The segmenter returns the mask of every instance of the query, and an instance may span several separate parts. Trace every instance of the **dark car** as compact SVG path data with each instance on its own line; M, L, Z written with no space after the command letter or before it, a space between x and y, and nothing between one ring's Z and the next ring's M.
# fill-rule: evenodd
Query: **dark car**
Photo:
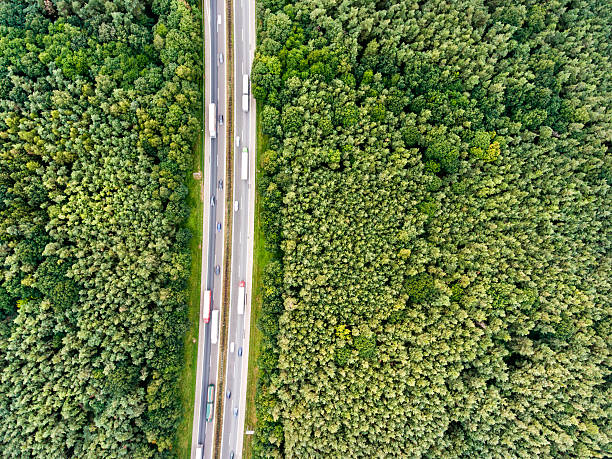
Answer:
M238 356L242 356L242 347L239 347L238 352Z
M238 407L234 407L233 412L234 416L237 417L238 415Z
M211 206L215 206L215 201L216 203L215 196L212 196L211 199Z
M217 227L217 231L221 231L221 229L222 227L220 222L217 222L216 229Z
M220 274L220 267L221 266L217 265L215 267L215 274L218 275Z
M232 450L230 454L230 459L234 459L234 453Z
M227 397L228 399L231 398L231 391L227 391Z
M219 180L218 183L218 188L222 190L223 188L223 180Z

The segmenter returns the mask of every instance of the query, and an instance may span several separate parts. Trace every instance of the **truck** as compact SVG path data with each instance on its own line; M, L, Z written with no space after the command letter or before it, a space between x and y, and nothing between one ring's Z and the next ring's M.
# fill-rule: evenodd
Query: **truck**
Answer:
M215 388L214 384L209 384L208 386L206 402L206 422L211 422L213 418L214 414L214 400Z
M237 309L237 313L240 315L244 314L246 300L246 296L245 281L240 281L239 285L238 298Z
M218 339L219 317L219 310L213 310L212 312L211 325L210 332L211 330L211 342L212 344L216 344Z
M242 153L241 170L241 179L243 180L247 180L248 178L248 149L247 147L243 147Z
M209 106L209 133L211 138L216 138L216 123L217 119L216 110L216 104L214 103L210 103Z
M211 306L211 298L212 300L211 291L207 289L204 293L204 305L202 314L202 318L204 322L205 323L209 323L210 318Z
M249 75L247 74L243 74L243 78L242 99L242 109L244 112L248 112L249 108Z
M203 459L203 447L200 445L198 445L196 449L196 452L195 459Z

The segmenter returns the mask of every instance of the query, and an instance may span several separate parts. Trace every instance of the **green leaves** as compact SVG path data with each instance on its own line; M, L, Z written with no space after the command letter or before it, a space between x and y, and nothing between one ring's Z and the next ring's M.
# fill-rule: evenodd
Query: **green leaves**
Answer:
M251 73L252 92L255 98L259 100L265 100L270 96L277 98L277 92L280 87L281 79L281 64L278 58L270 56L256 54Z
M546 5L469 2L457 9L437 0L417 7L409 1L328 3L306 0L283 7L276 1L263 1L263 40L254 69L263 83L259 95L269 119L262 124L270 148L259 187L265 236L282 273L265 281L267 295L261 327L266 345L262 354L254 456L259 457L509 457L602 456L608 443L606 418L610 323L608 310L610 231L606 211L609 176L610 119L603 115L609 99L609 9L594 1L555 8ZM278 81L268 65L278 58Z
M93 8L74 3L56 2L59 19L52 23L38 6L23 6L22 22L6 27L4 4L0 9L0 96L5 102L0 109L0 307L0 448L6 456L77 457L149 457L170 455L181 408L176 386L181 366L183 336L186 319L186 279L189 268L189 232L181 228L187 216L185 177L191 164L191 149L199 128L195 112L201 99L197 83L201 74L198 12L182 1L158 2L151 8L161 14L155 50L151 28L157 20L143 4L120 0Z

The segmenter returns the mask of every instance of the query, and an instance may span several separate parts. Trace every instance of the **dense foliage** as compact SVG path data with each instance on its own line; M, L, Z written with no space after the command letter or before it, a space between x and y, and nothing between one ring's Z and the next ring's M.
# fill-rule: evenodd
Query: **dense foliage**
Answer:
M3 457L147 457L170 456L181 406L176 386L182 362L182 343L186 320L186 279L189 269L189 232L182 227L188 213L184 181L189 168L191 147L197 133L198 83L201 73L199 11L183 0L124 0L111 2L10 0L0 3L0 327L0 448Z
M610 457L610 444L610 204L612 120L609 105L611 97L612 10L609 2L556 0L547 1L355 0L260 0L260 42L252 71L253 92L262 111L261 130L270 137L259 188L264 208L263 222L269 246L276 255L265 271L264 305L259 325L264 334L257 402L256 456L265 457Z

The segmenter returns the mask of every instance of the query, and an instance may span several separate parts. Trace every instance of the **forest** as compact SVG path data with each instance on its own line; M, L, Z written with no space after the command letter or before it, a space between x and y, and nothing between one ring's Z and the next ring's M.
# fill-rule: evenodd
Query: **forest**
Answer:
M611 232L610 207L612 121L611 100L612 3L593 0L506 1L460 0L258 0L258 45L250 79L269 148L263 154L258 191L263 207L262 223L273 260L265 266L263 312L258 324L264 335L260 357L254 456L262 458L325 457L470 457L610 457Z
M186 319L186 282L190 266L185 179L190 172L192 149L198 130L201 37L198 4L181 0L115 0L109 3L92 0L7 0L0 2L0 449L2 457L89 458L127 458L172 457L181 405L177 388Z

